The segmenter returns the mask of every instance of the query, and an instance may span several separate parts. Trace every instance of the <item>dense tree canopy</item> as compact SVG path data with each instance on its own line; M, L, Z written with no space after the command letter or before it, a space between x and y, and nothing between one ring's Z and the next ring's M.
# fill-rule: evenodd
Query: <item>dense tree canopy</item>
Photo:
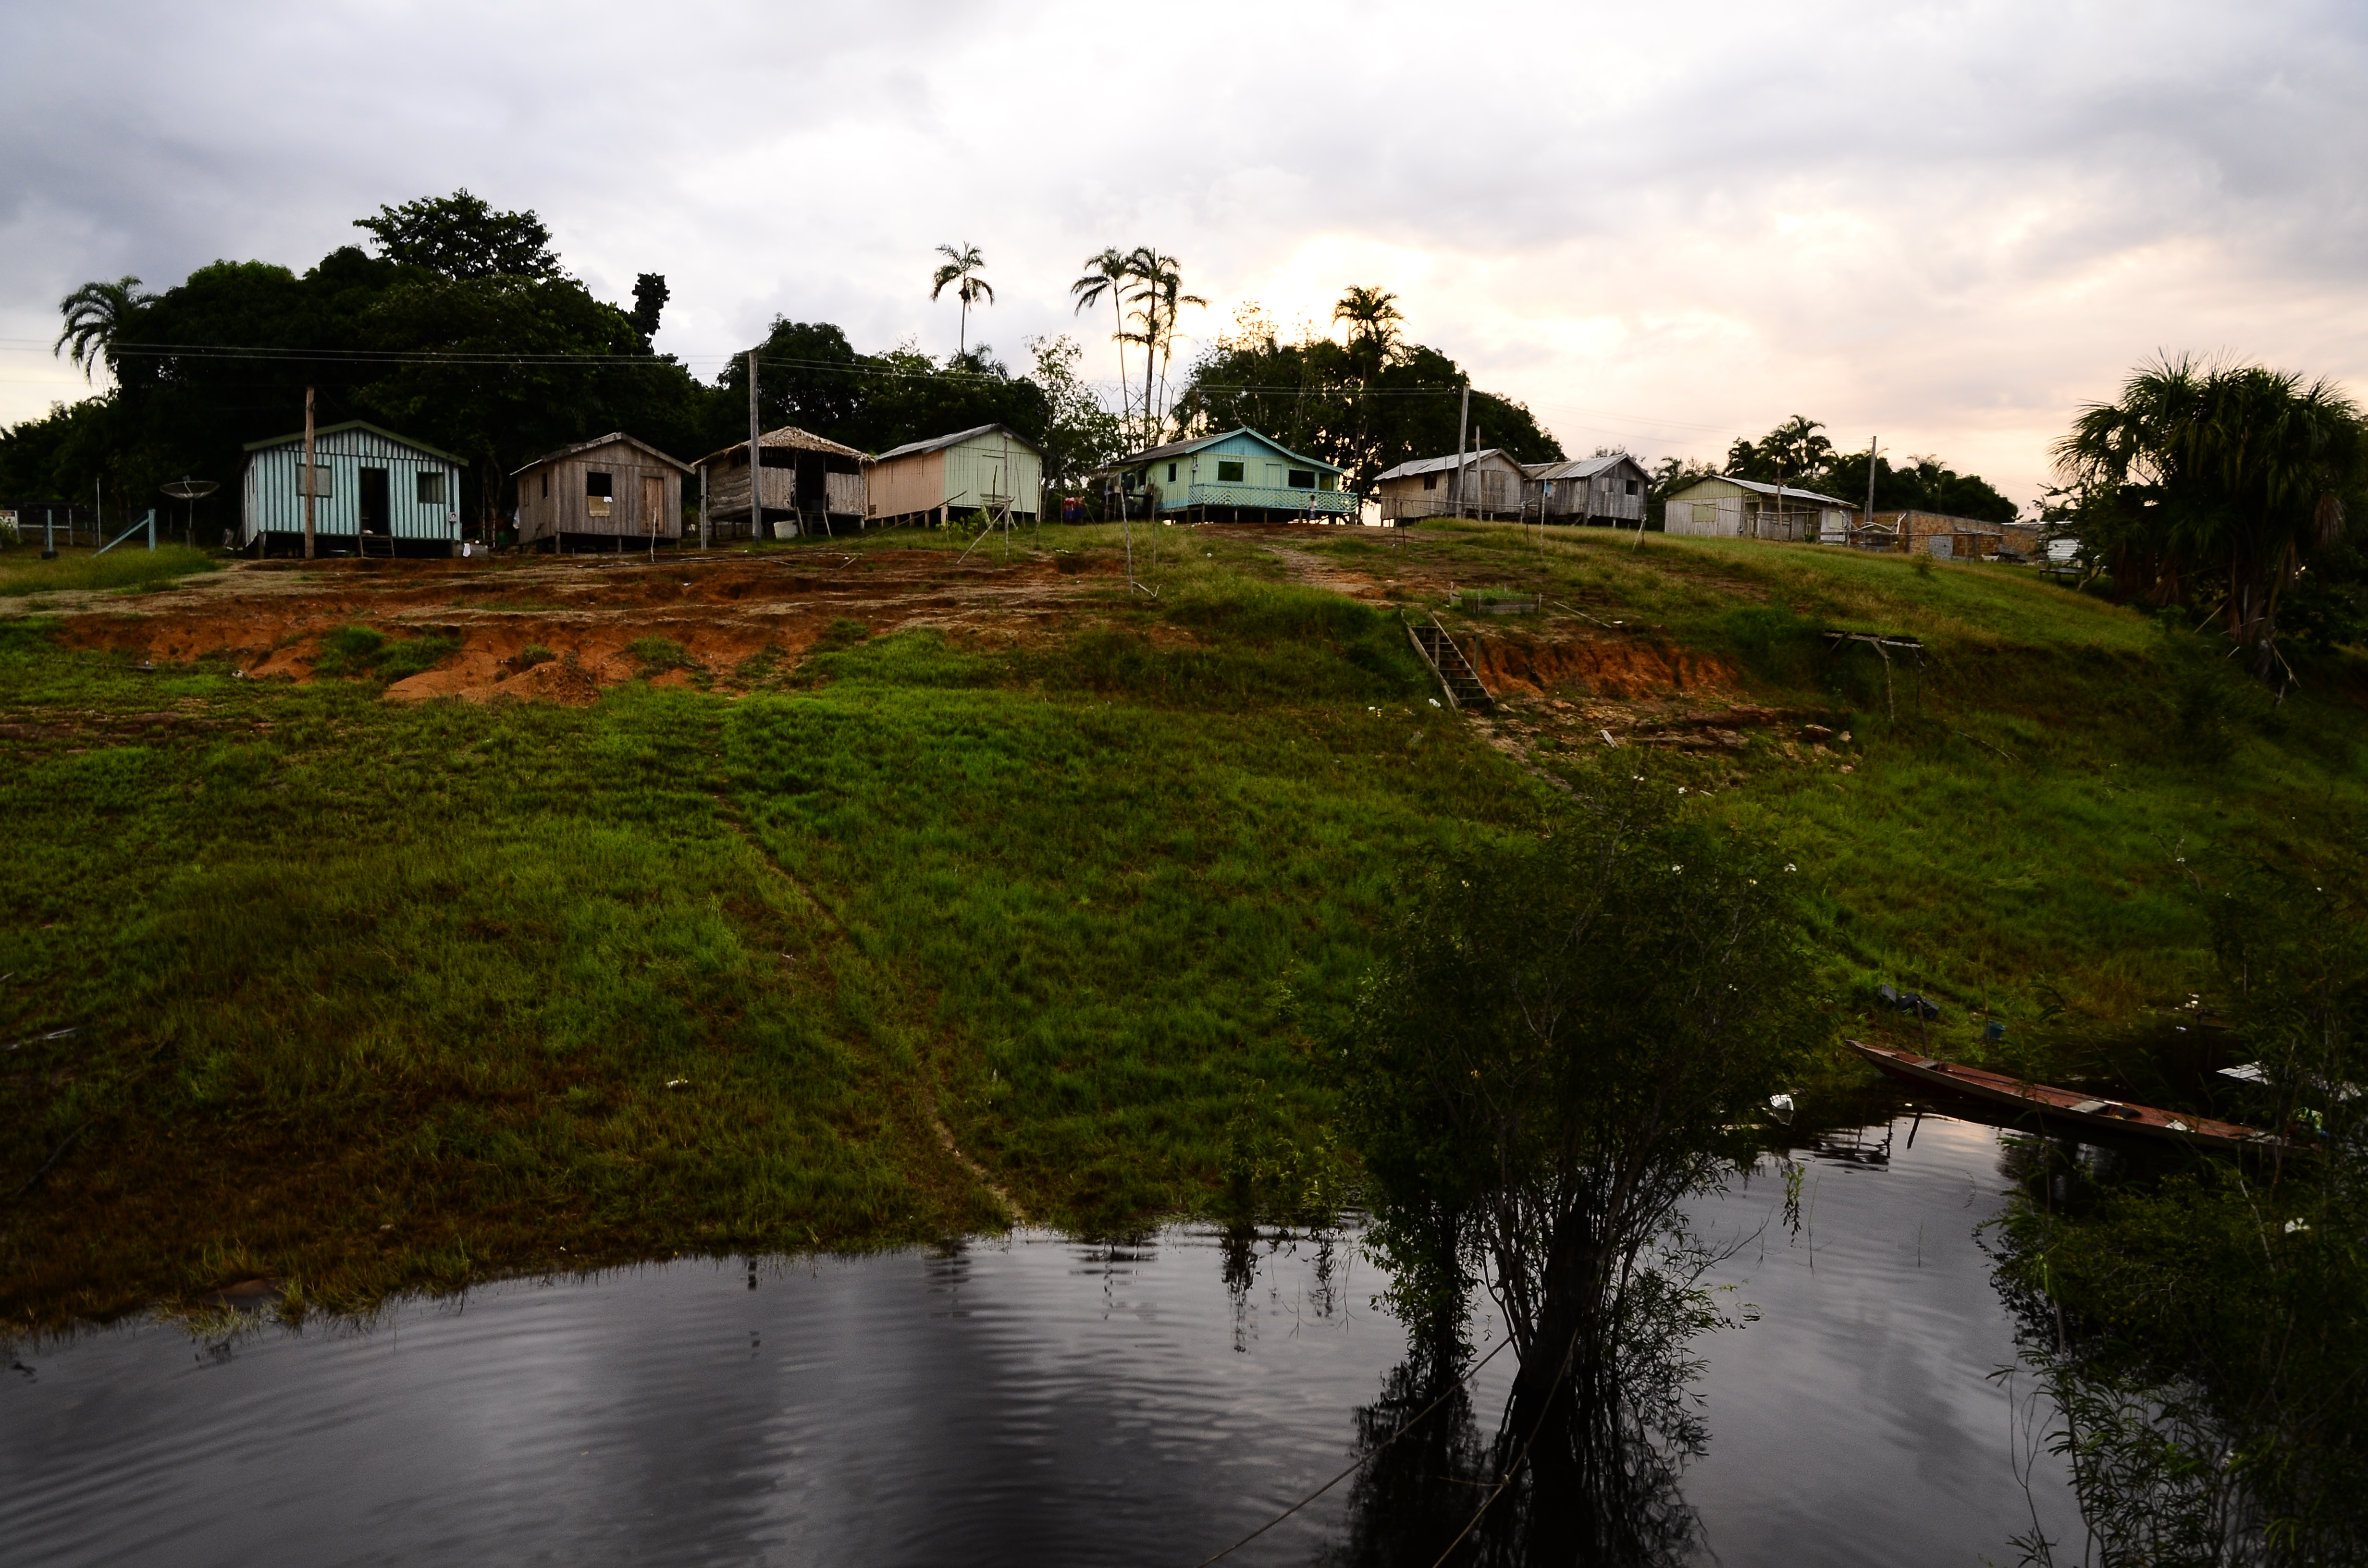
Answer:
M318 423L363 418L469 459L461 506L475 518L508 505L507 472L541 453L612 430L624 430L689 461L746 436L746 360L736 358L712 384L651 347L669 292L662 275L641 274L630 310L596 299L551 253L549 231L532 212L500 212L463 191L389 208L360 222L381 254L345 246L302 273L273 263L217 261L156 295L131 278L84 286L64 301L60 349L114 372L113 389L0 432L0 495L86 499L102 482L110 509L154 505L157 483L187 474L233 483L209 527L229 520L245 444L300 428L307 386L315 389ZM767 427L791 422L871 451L995 421L1053 445L1056 476L1105 459L1113 442L1058 345L1040 346L1036 378L1014 374L985 346L943 363L909 348L860 355L837 326L780 320L761 347L760 391Z
M1864 451L1838 451L1825 434L1822 423L1795 415L1758 440L1738 439L1731 446L1721 472L1731 477L1768 483L1799 484L1863 506L1867 496L1868 454ZM2017 505L1978 476L1956 473L1935 456L1915 456L1903 467L1878 454L1875 460L1874 509L1879 512L1914 509L1994 522L2012 521L2018 515Z
M1470 378L1455 362L1435 349L1398 340L1392 298L1375 290L1351 290L1335 316L1349 324L1346 344L1310 332L1295 343L1282 343L1270 321L1251 307L1197 360L1176 406L1176 422L1187 433L1207 434L1248 425L1292 449L1342 466L1353 488L1365 488L1378 473L1404 460L1452 453L1458 449L1461 400ZM1522 462L1558 460L1565 452L1520 403L1473 389L1470 416L1488 446L1502 448Z
M2109 565L2116 587L2135 597L2213 610L2229 637L2250 650L2256 673L2267 677L2278 664L2277 642L2290 598L2301 588L2303 624L2333 641L2356 640L2360 557L2347 540L2347 520L2368 489L2368 426L2357 406L2330 383L2253 365L2203 365L2183 357L2144 368L2131 377L2118 400L2089 405L2055 449L2075 528L2093 558ZM2347 590L2353 616L2340 614Z
M424 199L381 209L377 216L357 220L354 225L373 234L383 258L456 279L509 277L555 278L564 274L549 246L552 233L534 212L499 212L464 188L449 197Z

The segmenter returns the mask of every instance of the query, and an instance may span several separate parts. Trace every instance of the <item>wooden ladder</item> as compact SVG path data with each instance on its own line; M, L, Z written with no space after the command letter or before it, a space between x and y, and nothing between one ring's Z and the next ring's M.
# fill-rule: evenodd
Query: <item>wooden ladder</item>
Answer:
M357 535L358 553L360 557L392 559L395 557L394 541L392 536L363 532Z
M1481 682L1470 662L1436 619L1430 615L1428 625L1406 623L1413 642L1440 682L1450 704L1457 710L1492 710L1495 699Z

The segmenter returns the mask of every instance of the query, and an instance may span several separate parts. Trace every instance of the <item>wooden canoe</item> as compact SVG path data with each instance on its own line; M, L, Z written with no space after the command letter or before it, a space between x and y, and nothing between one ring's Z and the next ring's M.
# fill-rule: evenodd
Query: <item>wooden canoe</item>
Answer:
M2100 1098L2081 1092L2030 1083L1983 1069L1942 1062L1918 1054L1846 1040L1853 1051L1887 1074L1919 1086L1954 1094L2039 1116L2045 1122L2121 1135L2135 1135L2215 1150L2273 1149L2284 1142L2274 1134L2238 1124Z

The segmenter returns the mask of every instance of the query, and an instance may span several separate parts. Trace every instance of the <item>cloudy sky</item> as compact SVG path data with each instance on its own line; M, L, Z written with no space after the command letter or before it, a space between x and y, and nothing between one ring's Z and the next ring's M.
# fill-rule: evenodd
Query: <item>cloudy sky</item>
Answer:
M2029 501L2068 414L2158 349L2257 358L2368 388L2368 8L2355 5L1761 4L1354 6L1304 0L1140 9L1049 3L803 5L120 4L19 0L0 10L0 422L81 393L81 377L50 355L59 297L85 278L136 274L156 288L218 256L309 266L380 205L459 187L546 218L565 262L601 296L627 302L635 273L662 271L674 290L659 344L707 374L778 314L839 322L860 347L953 347L955 307L927 299L935 244L976 243L998 295L974 330L1015 360L1026 335L1076 330L1098 377L1116 376L1100 316L1073 319L1065 288L1090 252L1149 242L1177 255L1212 307L1184 324L1205 339L1251 301L1289 327L1361 282L1397 292L1412 335L1464 361L1483 385L1525 399L1566 447L1710 456L1796 412L1825 421L1836 443L1939 454Z

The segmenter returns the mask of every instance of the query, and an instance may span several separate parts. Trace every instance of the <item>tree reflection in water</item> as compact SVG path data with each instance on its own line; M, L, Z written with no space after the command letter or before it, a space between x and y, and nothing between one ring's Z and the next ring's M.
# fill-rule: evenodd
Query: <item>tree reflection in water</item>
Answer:
M1373 1219L1366 1244L1390 1269L1390 1298L1417 1351L1364 1421L1366 1442L1388 1433L1469 1365L1463 1333L1475 1288L1493 1298L1520 1363L1496 1435L1481 1440L1462 1396L1379 1450L1358 1483L1346 1562L1654 1564L1686 1559L1699 1543L1699 1525L1679 1492L1679 1470L1708 1439L1688 1400L1691 1338L1715 1320L1701 1280L1711 1260L1685 1232L1681 1204L1716 1188L1756 1154L1769 1095L1793 1079L1826 1031L1806 982L1793 864L1767 849L1677 819L1671 792L1622 767L1543 831L1463 850L1409 888L1346 1046L1349 1109L1368 1176Z
M1672 1564L1693 1560L1702 1542L1698 1514L1683 1500L1679 1482L1683 1465L1704 1451L1709 1435L1688 1392L1698 1365L1684 1350L1702 1319L1701 1296L1656 1274L1641 1276L1623 1304L1620 1344L1577 1359L1558 1395L1523 1423L1509 1402L1493 1437L1484 1436L1459 1362L1420 1350L1389 1374L1379 1399L1357 1414L1358 1452L1371 1456L1350 1492L1346 1538L1328 1557L1339 1568L1429 1568L1432 1564Z

